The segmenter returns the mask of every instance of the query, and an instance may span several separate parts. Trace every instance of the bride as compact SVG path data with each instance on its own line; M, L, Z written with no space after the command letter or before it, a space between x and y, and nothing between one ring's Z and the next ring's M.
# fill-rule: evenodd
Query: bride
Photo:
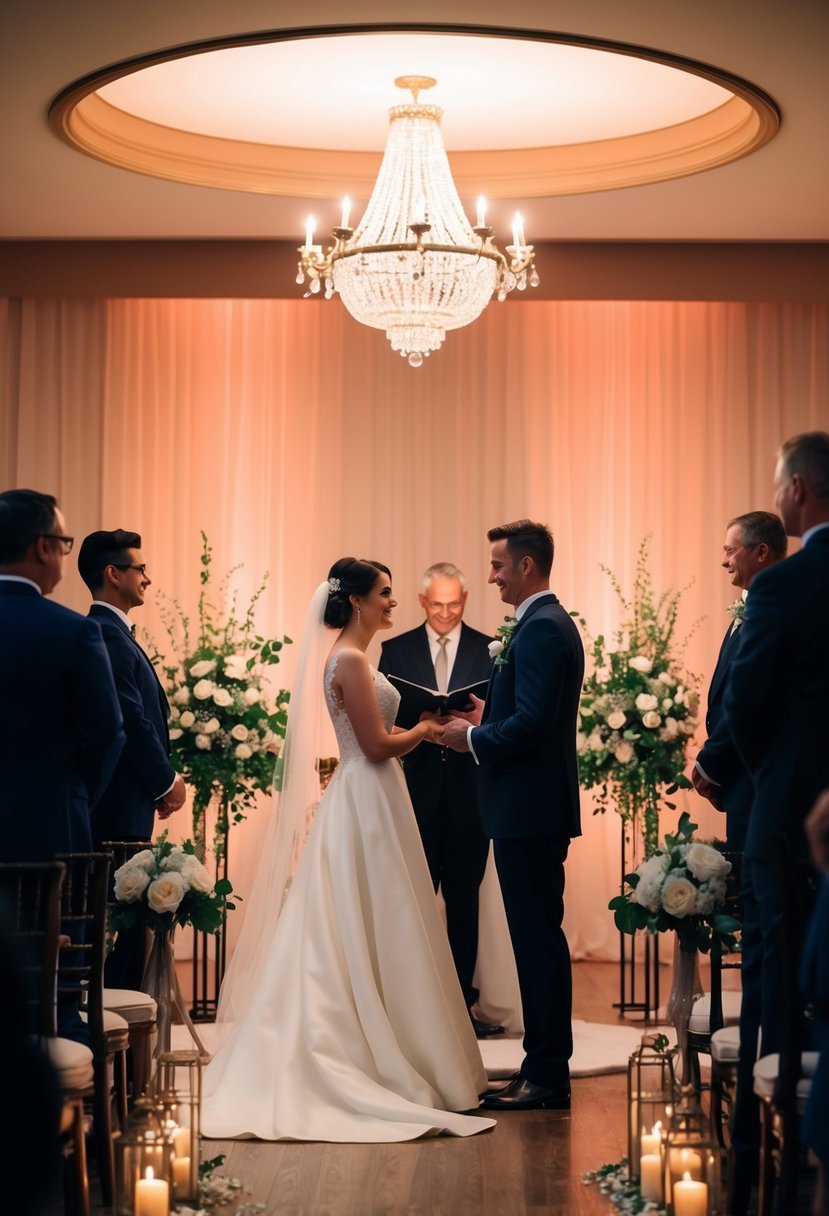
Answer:
M290 708L280 793L239 940L222 989L217 1018L227 1024L227 1036L205 1072L202 1129L208 1136L358 1142L403 1141L438 1132L467 1136L493 1126L493 1120L457 1113L477 1107L487 1082L436 901L401 767L395 760L422 742L438 742L443 728L427 720L406 731L393 727L400 694L367 662L366 648L377 630L389 628L394 607L389 570L378 563L343 557L312 598ZM340 763L320 802L317 763L323 702L331 716L340 752ZM339 632L328 656L332 628Z

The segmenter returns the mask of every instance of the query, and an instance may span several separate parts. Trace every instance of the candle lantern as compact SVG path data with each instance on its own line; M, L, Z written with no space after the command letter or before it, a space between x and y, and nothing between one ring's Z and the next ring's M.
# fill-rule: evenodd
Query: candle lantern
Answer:
M637 1182L641 1177L641 1156L654 1156L654 1148L646 1142L644 1147L652 1150L645 1154L642 1143L643 1135L657 1137L653 1144L658 1145L661 1129L665 1127L675 1098L675 1082L673 1062L673 1053L669 1050L667 1036L651 1033L642 1035L641 1046L629 1057L627 1090L628 1102L628 1166L630 1179Z
M154 1100L146 1095L135 1100L125 1131L115 1140L116 1176L115 1216L156 1216L156 1212L161 1213L166 1186L167 1213L169 1211L169 1193L172 1178L173 1141L165 1127ZM142 1214L139 1194L143 1195L146 1212ZM162 1184L165 1185L144 1185L139 1192L139 1183Z
M176 1200L194 1202L198 1200L199 1190L201 1084L202 1056L196 1051L175 1051L160 1055L158 1059L157 1090L161 1114L172 1134L174 1149L172 1164L173 1193Z
M662 1140L662 1161L664 1173L665 1203L670 1216L723 1216L724 1210L721 1187L722 1171L722 1151L710 1128L710 1121L701 1108L694 1086L682 1086L681 1096L668 1121Z

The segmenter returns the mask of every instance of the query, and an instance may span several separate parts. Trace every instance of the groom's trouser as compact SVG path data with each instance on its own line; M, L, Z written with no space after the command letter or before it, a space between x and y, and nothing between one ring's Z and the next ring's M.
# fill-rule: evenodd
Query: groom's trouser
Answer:
M551 1088L566 1085L569 1080L569 1060L572 1054L572 978L569 948L562 929L564 882L564 864L569 846L569 839L530 838L526 839L495 839L494 852L517 967L523 1011L525 1059L520 1074L536 1084Z

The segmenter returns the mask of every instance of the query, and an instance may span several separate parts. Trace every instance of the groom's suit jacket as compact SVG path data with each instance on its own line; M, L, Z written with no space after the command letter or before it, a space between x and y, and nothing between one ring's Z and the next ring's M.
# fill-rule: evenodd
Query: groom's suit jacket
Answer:
M110 664L98 624L48 599L27 583L0 580L0 860L41 860L59 853L91 849L90 809L105 788L124 742L122 720Z
M725 719L724 698L731 666L739 648L742 629L741 625L734 629L729 628L723 640L709 690L706 719L707 739L697 758L700 766L706 776L720 787L720 796L727 818L727 841L732 850L743 851L748 823L754 792L750 774L741 759Z
M110 659L126 731L126 743L110 783L93 812L93 835L97 843L107 839L148 838L152 835L156 801L166 793L174 781L175 771L169 759L168 703L152 663L119 617L107 608L92 604L89 615L99 624Z
M726 720L739 753L752 776L755 794L750 815L745 853L760 856L764 840L777 833L787 836L795 856L805 856L806 847L802 822L820 791L829 785L829 551L829 528L823 528L812 536L801 551L762 572L753 580L725 698Z
M566 840L580 835L579 784L575 741L578 707L584 669L584 652L577 626L552 592L532 602L515 629L505 655L505 662L495 669L488 692L481 726L472 731L472 745L480 765L480 796L484 830L494 839L545 837Z
M474 760L468 753L460 753L424 743L403 757L402 761L417 819L422 822L438 809L437 783L447 781L453 801L475 802L477 798L477 775ZM429 688L435 688L435 674L426 627L422 625L383 643L379 669L385 675L394 675ZM489 679L492 667L488 652L488 646L492 638L462 623L457 653L449 681L449 691ZM398 716L397 724L407 729L415 725L415 721L408 721L404 714Z

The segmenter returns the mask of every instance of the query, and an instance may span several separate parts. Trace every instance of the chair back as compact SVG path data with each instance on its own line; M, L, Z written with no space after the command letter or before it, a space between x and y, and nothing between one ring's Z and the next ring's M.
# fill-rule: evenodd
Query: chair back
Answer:
M132 857L138 852L152 847L152 840L106 840L101 842L100 847L101 851L109 854L111 858L111 868L113 874Z
M85 1005L92 1043L100 1042L104 1034L103 1009L103 973L106 948L107 914L107 900L111 859L109 853L72 853L59 858L67 865L61 896L61 932L69 937L70 943L61 947L58 960L58 999L70 1002L85 995Z
M60 898L66 867L59 861L45 862L14 862L0 863L0 910L8 931L18 949L22 979L21 990L17 993L11 991L7 976L0 988L2 1001L23 1001L28 1032L51 1038L56 1032L56 982L60 924Z

